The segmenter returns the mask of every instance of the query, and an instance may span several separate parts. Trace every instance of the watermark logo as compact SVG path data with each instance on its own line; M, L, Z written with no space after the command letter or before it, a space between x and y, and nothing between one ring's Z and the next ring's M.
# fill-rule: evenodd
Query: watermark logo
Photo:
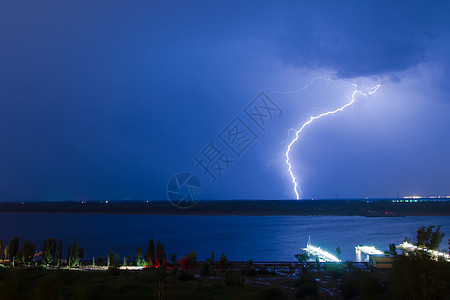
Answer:
M280 107L270 98L262 91L244 110L246 114L262 131L266 131L267 124L275 118L279 118L283 113Z
M243 152L258 138L257 134L239 117L237 117L218 135L224 144L228 146L231 151L237 156L240 157Z
M190 173L178 173L171 178L168 183L167 188L167 196L170 202L176 207L182 209L187 209L193 207L197 203L201 196L202 190L201 183L199 179L194 175Z
M203 148L199 153L199 156L195 156L194 159L196 162L196 166L202 168L204 176L210 176L213 183L216 181L218 176L222 176L223 171L225 171L229 169L230 164L234 162L234 160L230 159L227 153L220 148L215 145L212 140L208 145Z

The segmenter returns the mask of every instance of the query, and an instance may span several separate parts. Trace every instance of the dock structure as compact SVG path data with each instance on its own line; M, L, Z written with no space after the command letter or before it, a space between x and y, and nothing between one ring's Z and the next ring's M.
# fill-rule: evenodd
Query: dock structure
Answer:
M405 253L414 252L423 252L428 254L436 260L440 258L450 262L450 255L447 253L429 249L426 248L421 246L416 246L406 241L401 244L397 245L396 248L401 250Z
M319 247L313 246L311 243L310 237L309 237L307 245L307 247L302 249L305 253L307 253L309 257L314 258L312 257L316 258L316 256L319 260L319 262L340 262L340 260L335 256Z
M357 246L355 247L356 257L356 262L368 262L369 260L369 256L372 255L383 255L384 253L373 246ZM364 260L362 254L364 254L365 255Z

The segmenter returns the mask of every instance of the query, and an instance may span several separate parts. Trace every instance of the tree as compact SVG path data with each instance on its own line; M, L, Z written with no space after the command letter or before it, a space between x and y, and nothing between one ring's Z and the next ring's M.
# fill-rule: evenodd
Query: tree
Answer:
M183 269L191 269L195 267L196 266L196 262L197 254L192 251L194 250L191 250L191 252L180 259L180 264Z
M228 269L229 265L228 259L227 258L225 254L226 253L222 253L222 254L218 262L218 267L224 270Z
M4 241L0 240L0 260L3 260L3 250L2 252L3 248L3 242Z
M71 262L73 266L79 265L78 264L78 249L79 247L77 242L75 242L72 247L71 256L71 260L72 260Z
M85 256L84 253L84 248L79 247L78 249L77 260L79 264Z
M342 254L340 247L337 247L336 249L337 257L340 261L341 260Z
M257 272L252 259L250 259L247 264L244 270L243 269L243 274L249 276L256 276Z
M175 263L176 261L177 253L173 253L169 255L169 257L171 261L171 262Z
M389 254L392 255L397 256L397 253L395 244L389 244Z
M71 245L68 245L67 252L66 250L66 255L67 265L70 266L71 264L71 249L72 249Z
M136 261L137 265L138 266L143 266L144 264L142 257L142 248L138 247L140 248L137 248L136 254L137 262Z
M128 255L127 258L127 264L130 266L136 265L136 260L135 256Z
M61 241L59 241L57 245L56 254L57 267L58 266L60 266L62 258L62 254L63 242Z
M43 258L43 262L48 265L52 263L55 257L56 251L56 240L53 238L48 238L48 239L44 241L43 252L42 256Z
M210 258L205 259L211 264L209 265L214 265L215 261L215 255L213 250L210 257Z
M153 237L150 241L149 239L148 248L148 249L146 253L149 264L149 267L153 267L155 264L155 243Z
M158 240L156 250L156 258L155 260L156 266L164 266L164 254L165 256L164 246Z
M108 259L108 266L117 267L118 265L119 255L115 253L114 253L112 249L109 250Z
M433 225L426 228L424 226L420 227L417 231L417 244L418 246L422 246L428 249L434 250L438 250L441 242L445 234L446 233L440 233L440 230L441 226L436 227Z
M206 262L203 262L201 266L200 273L202 276L206 276L209 275L210 271L210 265L209 261L204 261Z
M156 245L155 260L155 266L158 267L160 266L160 262L162 253L161 252L161 245L159 241L158 241Z
M302 253L300 254L296 254L295 256L299 262L299 266L301 270L303 273L304 274L309 273L307 272L313 268L313 264L309 263L309 255L306 253Z
M4 253L4 258L5 260L9 259L9 255L10 251L9 250L9 246L7 246L9 245L5 246Z
M11 241L9 247L9 254L10 260L12 260L17 256L19 249L19 239L18 237L14 237Z
M26 264L30 263L34 257L35 252L36 250L36 246L28 241L26 241L22 243L22 244L19 256L22 261Z
M321 267L319 258L317 255L315 258L315 262L316 270L319 271L320 271Z

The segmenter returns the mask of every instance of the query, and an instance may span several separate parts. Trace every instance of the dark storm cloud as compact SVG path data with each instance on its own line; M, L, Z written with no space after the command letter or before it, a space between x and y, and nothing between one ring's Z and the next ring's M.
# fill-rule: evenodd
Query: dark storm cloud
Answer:
M287 63L297 67L307 67L311 69L322 68L334 71L339 77L348 78L363 76L379 75L406 70L428 60L429 56L428 50L436 43L435 39L441 38L432 34L435 28L435 22L437 18L443 18L441 11L442 6L420 1L413 2L389 2L377 1L373 3L350 1L328 2L326 6L322 3L298 6L295 10L290 11L278 32L277 41L282 59Z
M299 67L305 66L311 69L324 68L334 70L339 77L346 78L351 78L365 76L379 75L392 72L399 72L415 66L425 60L425 50L423 46L417 43L410 41L403 41L385 37L355 37L334 38L325 34L320 37L314 38L306 44L294 42L298 39L291 39L285 50L283 58L289 63ZM292 55L292 53L298 53L298 55Z

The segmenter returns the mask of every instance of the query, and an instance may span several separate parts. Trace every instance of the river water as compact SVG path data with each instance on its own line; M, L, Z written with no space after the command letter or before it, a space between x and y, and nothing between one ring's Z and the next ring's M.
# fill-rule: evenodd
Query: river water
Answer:
M142 247L144 252L151 237L163 243L168 254L177 253L179 258L192 250L197 253L200 260L204 260L214 251L217 259L224 252L230 260L281 261L295 261L294 255L299 252L299 248L305 247L309 236L313 245L318 246L335 254L336 247L341 247L343 260L355 260L355 245L372 245L381 250L387 250L390 243L400 244L406 236L415 239L417 229L421 226L442 225L441 232L447 233L441 245L441 249L448 248L448 239L450 235L450 217L401 217L373 218L354 216L199 216L75 214L4 213L0 213L0 239L7 243L16 235L22 241L29 240L41 250L44 239L51 237L64 242L64 253L68 245L76 241L85 249L86 258L94 256L106 257L110 248L121 256L135 255L137 247Z

